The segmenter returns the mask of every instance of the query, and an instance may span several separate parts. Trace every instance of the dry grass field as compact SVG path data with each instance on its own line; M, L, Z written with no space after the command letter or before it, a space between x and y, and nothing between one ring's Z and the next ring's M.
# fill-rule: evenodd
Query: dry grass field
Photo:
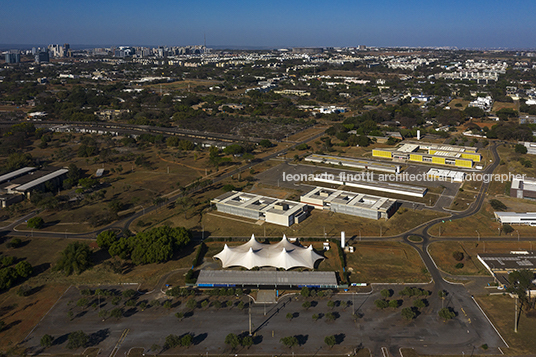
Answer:
M477 297L476 299L486 313L488 317L493 323L508 343L511 348L504 348L503 352L508 356L533 354L536 349L536 340L534 337L536 334L536 316L533 312L530 317L523 313L520 314L518 328L518 332L514 333L514 299L504 295L495 295L493 296L487 296Z
M429 252L437 265L442 271L455 275L490 275L478 260L476 255L479 251L482 252L482 249L477 249L483 246L482 243L480 245L473 243L466 243L451 241L433 242L429 247ZM453 256L454 252L463 252L463 258L461 261L457 261ZM458 268L454 267L459 263L463 263L463 268Z
M382 283L424 283L430 281L430 276L425 267L418 253L411 247L403 243L393 242L356 242L351 244L355 248L355 253L346 253L347 266L350 273L350 278L351 282Z

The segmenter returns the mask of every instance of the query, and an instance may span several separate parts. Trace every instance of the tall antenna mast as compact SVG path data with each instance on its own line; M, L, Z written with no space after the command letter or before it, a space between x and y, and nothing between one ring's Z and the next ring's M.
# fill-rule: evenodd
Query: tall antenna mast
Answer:
M206 51L206 34L204 31L204 47Z

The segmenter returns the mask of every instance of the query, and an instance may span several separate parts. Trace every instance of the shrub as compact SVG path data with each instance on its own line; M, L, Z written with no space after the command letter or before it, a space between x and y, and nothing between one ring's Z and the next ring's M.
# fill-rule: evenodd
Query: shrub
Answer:
M399 300L393 299L395 300L390 300L389 303L389 307L396 308L398 308L400 305Z
M493 209L497 211L503 211L507 209L507 206L502 202L496 199L492 199L491 201L490 199L490 203Z
M80 347L84 347L88 344L89 338L87 334L80 330L80 331L73 332L69 334L67 346L68 349L75 349Z
M503 228L503 231L507 234L514 232L514 228L510 225L508 224L504 224L502 228Z
M453 311L449 308L442 308L438 313L439 317L443 318L444 321L450 320L456 316L455 312Z
M405 319L410 320L414 319L416 317L416 313L411 308L407 307L406 307L402 309L401 314Z
M51 346L53 341L53 337L50 335L47 334L43 335L40 341L40 345L43 347L49 347Z
M464 258L464 253L459 251L455 251L454 253L453 251L453 258L457 261L462 261Z
M12 238L8 244L8 247L17 248L21 246L22 244L22 240L19 238Z
M27 221L27 227L29 228L40 229L43 227L44 223L44 219L38 216L37 216L32 218Z
M455 266L456 269L462 269L464 266L464 264L462 263L457 263Z
M422 299L418 299L414 301L413 305L418 308L423 308L427 305L426 304Z
M391 297L392 293L393 292L389 289L382 289L381 292L382 297L387 298Z
M383 309L389 307L389 302L383 299L378 299L377 301L376 299L374 303L377 308Z

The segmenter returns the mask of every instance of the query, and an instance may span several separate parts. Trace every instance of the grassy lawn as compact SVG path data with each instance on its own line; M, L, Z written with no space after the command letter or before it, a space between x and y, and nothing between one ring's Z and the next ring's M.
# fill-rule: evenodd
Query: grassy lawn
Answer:
M520 314L518 329L517 333L514 332L514 299L508 296L498 295L486 296L476 298L479 303L490 319L510 346L511 347L502 349L506 355L517 355L534 353L536 350L536 339L533 337L536 336L536 318L533 316L529 317L524 313Z
M479 249L478 244L472 243L467 243L451 241L444 241L440 242L434 242L429 247L429 251L437 266L442 270L450 274L457 275L490 275L487 271L477 259L476 255L484 249ZM457 251L462 252L464 256L460 262L453 258L453 253ZM464 268L456 268L455 265L462 262Z
M349 271L351 272L350 277L351 282L381 283L417 283L430 281L430 276L417 252L411 247L403 243L395 242L353 242L355 253L346 253L347 266Z
M449 103L449 107L452 109L457 109L462 111L465 110L470 101L465 101L461 99L454 99ZM456 105L459 104L461 105Z

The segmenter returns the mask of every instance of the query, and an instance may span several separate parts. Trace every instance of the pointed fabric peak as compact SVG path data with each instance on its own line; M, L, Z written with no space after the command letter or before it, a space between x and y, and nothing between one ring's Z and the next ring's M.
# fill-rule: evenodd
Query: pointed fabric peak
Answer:
M282 240L286 240L287 238L285 234L284 233Z
M307 249L312 250L313 249L312 244L310 245L309 246Z
M248 251L248 253L253 253L253 250L251 246Z
M226 243L224 246L224 250L227 249L229 249L228 245Z

